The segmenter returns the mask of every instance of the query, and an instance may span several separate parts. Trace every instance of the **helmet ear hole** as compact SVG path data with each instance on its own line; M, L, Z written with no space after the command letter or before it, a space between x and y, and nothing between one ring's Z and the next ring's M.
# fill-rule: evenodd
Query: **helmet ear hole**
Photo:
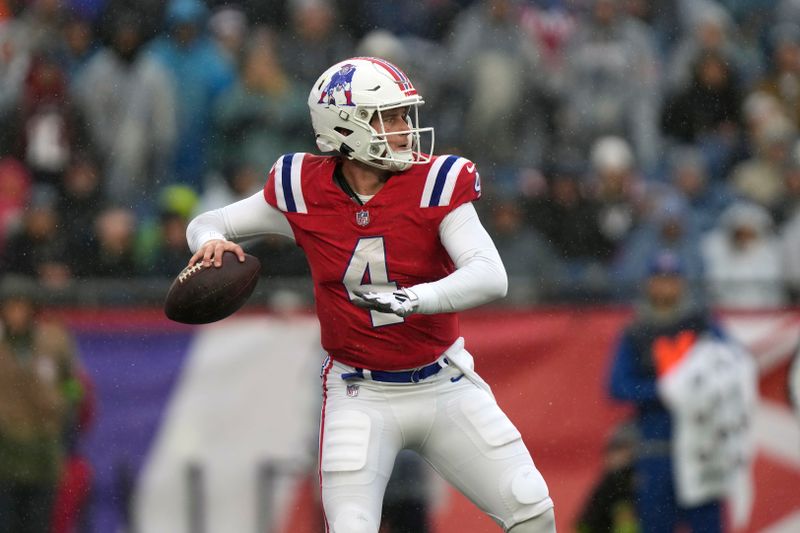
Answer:
M353 133L353 131L349 129L341 127L335 127L334 130L343 136L347 137Z

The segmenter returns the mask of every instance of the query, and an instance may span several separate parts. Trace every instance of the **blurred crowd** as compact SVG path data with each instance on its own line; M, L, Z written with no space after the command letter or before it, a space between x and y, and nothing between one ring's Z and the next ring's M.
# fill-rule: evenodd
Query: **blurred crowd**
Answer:
M770 308L796 303L800 287L800 0L397 0L389 3L360 0L140 0L0 0L0 271L35 275L43 285L57 289L84 278L173 277L188 261L184 227L194 214L258 192L272 163L284 152L315 151L306 102L310 86L328 65L351 55L379 55L404 68L426 100L421 121L436 130L436 153L461 153L479 164L486 197L479 206L512 278L527 282L529 299L624 299L644 276L653 253L666 248L679 255L695 291L716 305L735 308ZM306 262L292 244L270 239L248 244L262 259L265 276L306 276Z

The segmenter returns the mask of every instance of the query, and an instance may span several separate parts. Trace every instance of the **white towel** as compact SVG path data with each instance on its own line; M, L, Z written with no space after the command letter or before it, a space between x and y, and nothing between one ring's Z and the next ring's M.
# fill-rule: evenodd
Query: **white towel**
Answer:
M693 507L715 499L729 498L734 528L746 525L753 504L751 466L754 451L752 431L754 414L757 400L757 369L750 355L737 345L709 336L704 336L698 339L679 363L657 381L659 395L672 414L674 432L672 450L677 497L682 506Z
M442 354L447 358L449 362L464 374L466 378L477 386L485 391L494 399L494 396L489 385L474 371L474 359L470 353L464 348L464 337L460 337Z

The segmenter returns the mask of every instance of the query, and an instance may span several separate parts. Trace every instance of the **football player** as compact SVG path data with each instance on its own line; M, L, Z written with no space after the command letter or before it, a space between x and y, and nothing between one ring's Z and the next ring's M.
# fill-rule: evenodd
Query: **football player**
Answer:
M323 346L328 355L321 373L323 401L320 432L319 467L326 531L336 533L378 533L383 494L397 454L402 449L414 449L445 478L509 533L555 532L553 505L546 484L515 426L498 406L490 388L473 369L473 361L460 337L456 312L505 296L508 280L498 252L471 204L481 195L480 177L472 161L453 155L433 155L433 129L419 127L418 108L424 102L405 73L383 59L362 57L339 62L322 74L311 89L308 101L318 149L334 155L285 154L273 165L262 193L196 217L186 232L193 255L189 264L220 265L224 251L233 251L242 262L245 254L236 241L267 233L285 234L305 251L311 270Z

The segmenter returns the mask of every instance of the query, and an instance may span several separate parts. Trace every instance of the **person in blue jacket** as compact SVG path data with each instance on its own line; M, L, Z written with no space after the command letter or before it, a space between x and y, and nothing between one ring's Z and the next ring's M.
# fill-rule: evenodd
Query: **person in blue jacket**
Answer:
M671 441L673 433L671 415L657 394L657 378L664 370L664 361L656 357L653 345L661 339L674 341L688 335L692 338L708 332L721 337L721 332L706 311L692 302L688 295L683 267L676 255L670 252L659 252L651 261L645 281L643 300L636 310L635 317L622 333L611 367L609 387L611 396L615 399L633 404L635 411L635 419L640 439L634 467L634 497L642 531L648 533L673 533L679 525L688 525L693 532L713 533L722 531L721 502L716 500L691 508L682 507L676 499L671 452Z
M165 33L155 38L147 47L147 52L171 73L178 96L177 125L178 139L173 161L173 181L191 186L200 192L203 188L203 179L208 170L208 148L212 131L212 111L220 95L233 84L236 78L235 67L209 35L207 28L208 10L201 0L169 0L164 16Z

